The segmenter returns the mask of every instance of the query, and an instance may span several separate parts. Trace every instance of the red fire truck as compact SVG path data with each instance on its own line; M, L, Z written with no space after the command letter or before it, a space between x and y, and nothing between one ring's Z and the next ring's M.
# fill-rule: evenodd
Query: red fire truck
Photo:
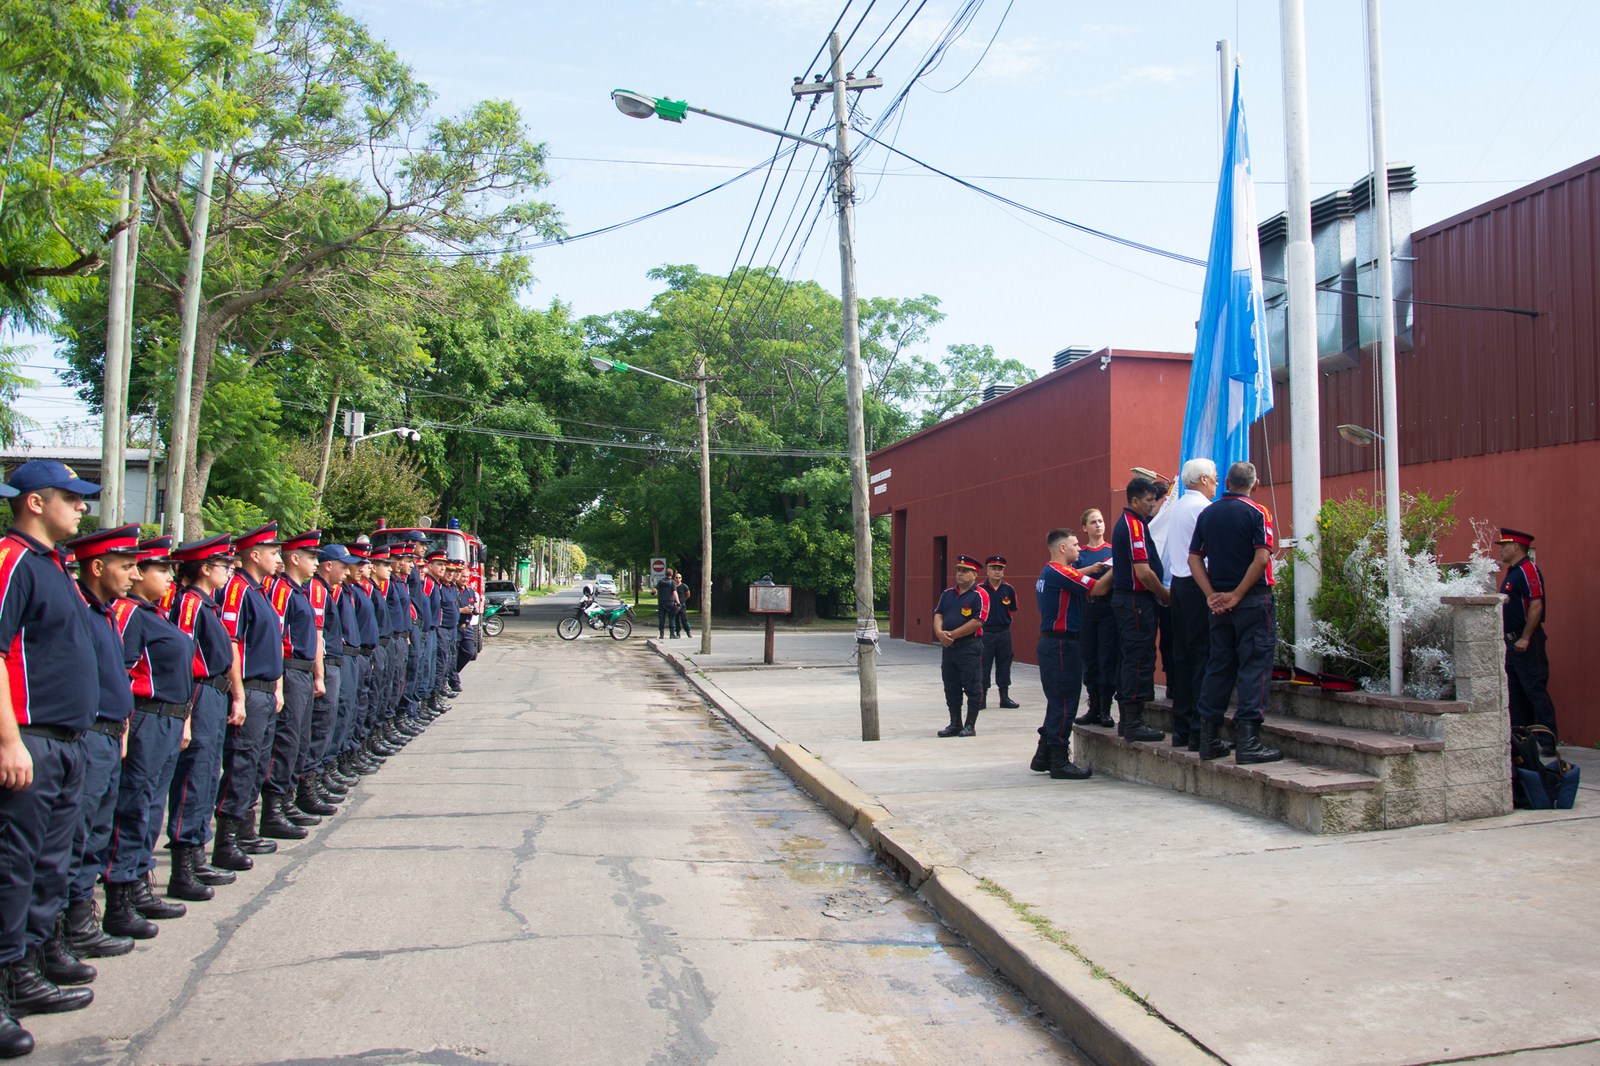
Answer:
M486 556L483 543L474 535L461 529L458 519L449 519L444 527L421 526L417 527L389 527L380 522L380 527L370 535L370 541L375 546L395 543L408 533L419 532L425 536L424 553L442 549L450 559L465 560L470 584L477 592L481 604L484 592L484 565Z

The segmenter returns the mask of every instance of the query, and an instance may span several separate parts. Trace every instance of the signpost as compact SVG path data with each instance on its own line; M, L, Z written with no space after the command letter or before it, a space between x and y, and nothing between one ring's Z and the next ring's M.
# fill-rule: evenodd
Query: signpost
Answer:
M749 602L748 609L751 614L765 614L764 664L770 665L774 663L775 638L775 615L792 613L792 586L768 584L749 585Z
M649 569L652 587L664 577L667 569L666 560L664 557L652 557L650 561L650 569Z

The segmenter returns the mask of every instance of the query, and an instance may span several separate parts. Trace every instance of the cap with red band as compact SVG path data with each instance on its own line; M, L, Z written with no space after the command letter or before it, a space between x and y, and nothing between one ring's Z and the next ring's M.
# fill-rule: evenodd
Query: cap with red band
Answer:
M168 535L163 535L138 542L139 558L140 564L170 564L173 560L172 556L173 538Z
M172 553L174 560L180 562L193 562L216 558L231 558L231 539L226 533L214 537L192 542L178 546Z
M321 529L313 529L283 540L282 546L284 551L315 551L320 545Z
M975 571L981 568L977 559L972 556L963 554L957 556L956 563L956 569L967 568Z
M257 528L238 535L234 538L233 545L241 553L256 547L278 546L280 542L277 538L277 521L271 521Z
M80 563L105 555L136 556L140 554L138 543L138 523L95 532L68 542L65 546Z
M1004 568L1007 564L1006 556L1000 555L992 555L985 560L985 565L998 565Z
M1501 528L1497 544L1514 543L1527 547L1531 546L1535 538L1532 534L1509 528Z

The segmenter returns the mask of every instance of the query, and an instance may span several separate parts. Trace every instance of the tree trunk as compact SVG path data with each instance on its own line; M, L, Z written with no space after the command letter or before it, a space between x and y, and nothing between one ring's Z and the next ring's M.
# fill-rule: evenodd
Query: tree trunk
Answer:
M122 395L125 403L121 441L131 441L130 420L137 406L130 394L131 371L133 354L132 346L142 210L142 202L146 180L146 167L140 166L134 170L130 192L130 204L126 290L127 294L124 326ZM147 497L154 494L147 475ZM152 400L152 419L156 405Z
M332 445L340 398L338 389L340 383L336 377L333 385L333 389L323 427L320 464L315 486L314 500L320 508L323 497L330 465Z
M104 529L122 525L124 456L122 431L126 401L123 391L126 331L123 317L127 309L128 265L128 236L125 227L114 238L107 281L108 291L104 370L102 389L102 430L100 519ZM115 186L118 198L116 221L121 223L128 215L130 176L125 174L118 177Z
M192 522L195 528L200 528L200 509L211 469L215 461L215 455L200 456L198 452L198 433L209 370L214 358L219 336L209 321L200 323L196 333L193 370L191 383L186 446L188 454L180 497L186 526ZM169 452L169 473L172 457Z

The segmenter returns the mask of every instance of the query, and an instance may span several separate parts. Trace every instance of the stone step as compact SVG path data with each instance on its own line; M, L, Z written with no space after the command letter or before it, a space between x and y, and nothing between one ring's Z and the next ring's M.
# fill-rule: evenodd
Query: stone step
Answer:
M1117 736L1113 728L1075 726L1075 761L1108 776L1155 785L1225 803L1313 833L1349 833L1386 828L1382 782L1372 775L1288 758L1276 763L1240 766L1230 757L1202 762L1196 753L1171 746L1169 739L1158 742L1133 742Z
M1379 730L1297 719L1275 713L1265 715L1263 732L1270 742L1284 751L1286 756L1305 762L1366 774L1388 780L1392 772L1408 779L1417 775L1419 762L1426 762L1428 755L1445 751L1445 741L1441 738L1406 736ZM1156 700L1146 706L1146 718L1150 725L1171 732L1171 701ZM1223 734L1229 740L1234 739L1232 721L1224 723Z
M1445 731L1442 716L1472 709L1457 701L1431 701L1364 692L1331 693L1286 682L1274 682L1271 687L1268 710L1291 718L1407 736L1441 740Z

